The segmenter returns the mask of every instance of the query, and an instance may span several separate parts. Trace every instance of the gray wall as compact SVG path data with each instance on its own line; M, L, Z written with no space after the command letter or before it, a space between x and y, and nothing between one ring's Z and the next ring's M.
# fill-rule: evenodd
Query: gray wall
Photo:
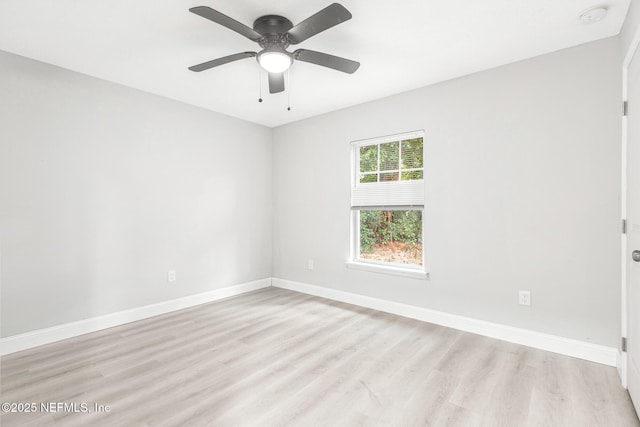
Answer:
M214 113L6 53L0 52L0 270L2 337L263 278L271 276L271 218L272 130ZM177 283L166 283L167 269L177 269Z
M604 345L617 346L620 299L619 284L620 74L619 39L610 38L276 128L274 132L274 179L273 276L429 308ZM344 266L349 254L349 213L350 141L408 131L425 128L426 226L425 250L432 279L424 281L349 269ZM532 307L522 307L517 303L518 290L531 290ZM315 259L315 270L306 270L306 259Z
M2 52L0 58L0 281L2 337L271 276L319 285L601 344L618 346L619 276L620 40L614 37L284 126L273 130ZM426 129L426 250L431 278L425 281L346 269L349 247L349 141L418 129ZM517 306L519 289L532 291L532 308ZM166 270L177 269L178 282L166 283ZM315 270L306 270L306 259L315 259Z

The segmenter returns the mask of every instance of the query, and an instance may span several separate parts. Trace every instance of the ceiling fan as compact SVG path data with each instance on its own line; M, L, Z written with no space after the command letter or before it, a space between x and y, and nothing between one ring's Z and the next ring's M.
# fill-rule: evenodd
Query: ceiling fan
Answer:
M300 43L321 32L348 20L353 16L345 7L337 3L333 3L295 26L287 18L277 15L267 15L257 18L251 28L207 6L199 6L188 9L193 13L217 23L238 33L259 44L263 50L259 52L243 52L219 58L189 67L190 71L201 72L231 62L251 57L256 57L259 64L268 72L269 86L269 93L276 93L284 91L284 73L295 60L311 63L347 73L354 73L360 66L359 62L312 50L298 49L291 53L286 50L288 46Z

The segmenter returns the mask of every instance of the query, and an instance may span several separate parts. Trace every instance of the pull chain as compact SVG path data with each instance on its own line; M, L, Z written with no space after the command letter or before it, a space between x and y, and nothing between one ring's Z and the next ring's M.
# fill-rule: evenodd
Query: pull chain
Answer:
M261 70L259 65L258 68L258 72L259 90L259 95L258 102L261 103L263 102L262 95L262 85Z
M288 89L287 93L288 99L288 104L287 111L291 111L291 93L292 89L290 81L290 67L287 71L287 85Z

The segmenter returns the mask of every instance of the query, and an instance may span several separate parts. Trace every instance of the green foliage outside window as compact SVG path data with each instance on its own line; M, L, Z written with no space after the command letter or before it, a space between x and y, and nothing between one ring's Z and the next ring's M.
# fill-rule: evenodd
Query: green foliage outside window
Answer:
M360 147L359 151L360 171L360 183L366 183L384 181L412 180L423 179L423 137L365 146Z
M366 211L360 211L360 242L361 252L365 253L373 250L375 245L383 245L392 242L402 242L408 244L411 248L422 243L422 211L418 210L373 211Z

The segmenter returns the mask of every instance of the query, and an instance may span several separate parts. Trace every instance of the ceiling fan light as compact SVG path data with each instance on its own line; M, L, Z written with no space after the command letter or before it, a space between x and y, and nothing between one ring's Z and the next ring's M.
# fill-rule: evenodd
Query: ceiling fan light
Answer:
M263 50L258 56L258 61L262 68L271 73L281 73L287 70L291 65L293 61L291 56L285 52L277 50Z

